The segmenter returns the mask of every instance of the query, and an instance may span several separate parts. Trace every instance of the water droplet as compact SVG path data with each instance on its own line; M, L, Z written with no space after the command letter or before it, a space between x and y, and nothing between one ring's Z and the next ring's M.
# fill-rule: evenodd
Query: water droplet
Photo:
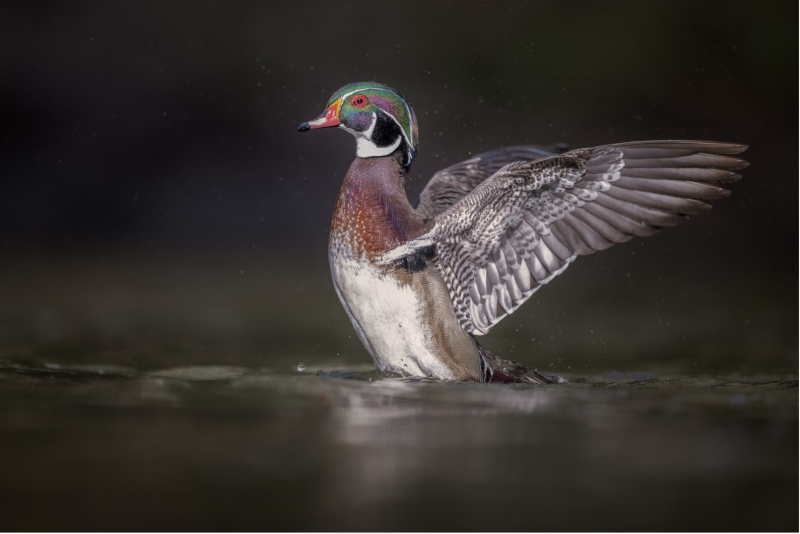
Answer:
M298 364L297 369L299 372L303 372L304 371L306 367L304 363L302 363L302 362Z

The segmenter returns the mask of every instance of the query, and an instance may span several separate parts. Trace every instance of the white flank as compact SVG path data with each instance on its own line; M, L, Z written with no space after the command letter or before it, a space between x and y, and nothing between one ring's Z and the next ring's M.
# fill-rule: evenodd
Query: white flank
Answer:
M349 258L331 257L330 261L334 287L360 339L371 355L377 368L383 371L388 370L416 376L432 376L446 380L455 380L455 376L429 348L427 341L432 336L425 330L419 301L410 286L401 286L393 277L381 275L381 270L368 263Z

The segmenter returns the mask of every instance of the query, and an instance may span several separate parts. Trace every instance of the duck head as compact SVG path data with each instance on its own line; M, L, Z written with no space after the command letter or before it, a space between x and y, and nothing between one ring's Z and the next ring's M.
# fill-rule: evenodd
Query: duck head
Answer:
M397 151L401 152L401 166L410 167L417 153L418 141L417 124L413 110L399 93L384 85L374 82L360 82L347 85L335 92L328 101L326 110L316 119L300 124L298 131L303 132L320 128L339 127L351 133L357 140L357 157L363 158L387 156Z

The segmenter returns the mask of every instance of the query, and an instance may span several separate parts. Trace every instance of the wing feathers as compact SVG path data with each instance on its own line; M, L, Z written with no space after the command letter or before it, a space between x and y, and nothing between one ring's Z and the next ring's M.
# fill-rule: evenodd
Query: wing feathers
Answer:
M540 243L533 251L541 263L549 273L556 272L562 264L562 261L554 255L552 251L543 243Z
M627 241L631 239L633 235L620 230L598 217L584 210L574 212L574 216L607 241L611 243L619 243Z
M438 173L426 188L429 202L420 206L420 213L442 206L432 204L436 193L436 201L453 205L437 212L434 228L425 237L437 244L437 266L450 288L456 314L465 330L477 335L487 333L498 321L518 308L535 290L565 270L577 255L585 255L629 240L635 236L647 236L710 209L710 202L728 196L728 190L718 185L737 181L748 162L732 156L745 150L745 145L702 141L659 141L616 144L570 151L555 157L520 147L484 154ZM520 157L519 162L506 165L512 157ZM487 168L498 172L486 179Z
M564 146L513 146L483 153L439 171L431 179L422 192L416 208L418 213L425 218L432 219L466 196L485 180L492 176L507 164L520 161L530 161L558 154L564 151Z
M706 168L711 167L719 169L732 170L740 170L745 168L750 164L743 160L726 156L711 154L696 153L678 157L660 157L658 158L650 157L642 159L626 158L625 167L629 169L638 168L684 168L688 167L701 168Z
M624 176L631 177L653 179L689 180L701 182L718 183L729 183L734 182L740 179L741 175L727 170L708 168L652 168L641 167L637 168L626 168L624 172Z
M614 244L613 242L605 238L577 217L565 218L565 223L580 236L580 237L588 246L592 251L605 250Z
M646 180L635 178L622 176L614 184L615 188L622 188L637 191L667 194L687 198L692 198L700 200L716 200L728 196L730 191L714 185L704 184L688 181L662 180L656 179Z
M531 254L525 261L530 272L533 278L537 283L541 283L542 281L547 279L550 273L549 272L542 263L538 256L535 254Z
M688 155L694 153L725 154L738 154L748 149L747 145L712 141L691 141L679 140L677 141L670 140L666 141L643 141L620 143L603 147L598 147L594 150L611 147L624 151L626 158L631 157L635 158L650 157L655 156L641 156L649 151L658 150L680 152L684 152Z
M501 249L506 261L509 271L512 271L519 267L520 260L517 254L511 241L511 232L507 232L506 237L501 243Z
M514 279L517 285L523 293L523 295L534 290L536 284L528 267L525 259L520 264L519 268L513 272Z
M648 208L635 204L618 200L608 195L604 195L597 198L594 202L617 213L625 215L633 220L638 221L654 226L673 226L685 220L685 217L672 213L652 208Z
M486 271L486 275L487 281L486 285L487 289L497 289L501 285L500 278L500 273L497 264L500 262L493 261L489 261L484 268ZM503 266L505 269L505 260L503 260Z
M633 220L623 215L596 203L591 203L584 207L585 211L608 223L624 233L642 237L652 235L657 232L660 228L647 225L642 222Z
M560 239L563 242L575 253L579 255L587 255L593 253L595 250L586 242L568 225L563 221L558 221L552 226L552 230Z
M682 214L698 214L710 210L711 205L701 201L689 198L682 198L674 196L619 188L613 188L608 191L607 195L617 200L627 202L641 206L648 207L670 212Z
M557 239L549 230L548 233L541 236L541 239L556 256L560 259L562 264L565 262L569 261L575 256L574 252L565 246L563 242Z

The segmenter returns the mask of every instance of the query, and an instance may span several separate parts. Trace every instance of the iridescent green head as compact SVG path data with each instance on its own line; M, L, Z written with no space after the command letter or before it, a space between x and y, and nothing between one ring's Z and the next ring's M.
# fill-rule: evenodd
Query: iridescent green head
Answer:
M302 132L314 129L338 126L351 133L357 139L357 156L361 158L386 156L400 150L403 155L403 165L409 167L415 158L418 147L418 137L416 120L413 110L399 93L384 85L376 82L360 82L347 85L335 92L328 101L327 108L317 119L300 124L298 130Z

